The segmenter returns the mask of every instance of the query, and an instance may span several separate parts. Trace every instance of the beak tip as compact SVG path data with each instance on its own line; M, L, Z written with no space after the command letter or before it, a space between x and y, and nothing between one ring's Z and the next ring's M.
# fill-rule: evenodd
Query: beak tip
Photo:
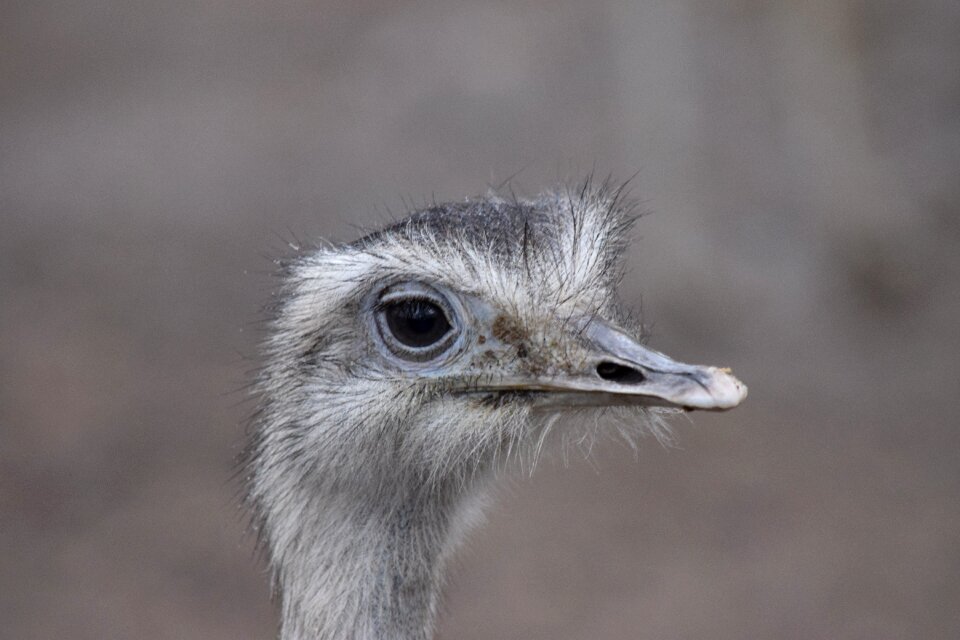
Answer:
M708 386L713 403L712 409L721 410L731 409L741 404L748 394L748 387L733 375L729 368L718 368L711 370L711 380Z
M732 409L741 404L748 394L748 387L733 375L729 368L705 367L701 370L704 373L700 387L692 390L682 403L686 410L702 410L723 411Z

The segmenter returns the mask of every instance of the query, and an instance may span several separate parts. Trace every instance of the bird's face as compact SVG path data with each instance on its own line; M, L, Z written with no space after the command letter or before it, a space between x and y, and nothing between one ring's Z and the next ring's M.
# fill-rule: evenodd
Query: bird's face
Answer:
M390 284L370 293L361 310L376 364L368 366L423 385L432 394L455 397L466 403L519 403L535 408L596 407L625 405L717 410L734 408L746 395L746 388L725 369L680 363L642 344L630 329L606 317L603 311L582 303L580 310L573 304L559 314L554 306L527 291L524 299L515 292L499 300L494 291L467 293L434 282L406 281Z
M616 204L593 194L590 201L555 198L525 206L482 200L478 212L439 212L444 234L436 231L437 220L417 217L364 243L316 252L293 267L288 300L278 316L269 345L275 365L266 371L266 397L285 397L288 429L296 433L298 448L314 448L329 460L346 450L353 461L364 451L382 481L382 468L391 464L436 478L456 469L462 463L478 464L538 439L537 428L549 422L537 418L589 407L634 407L639 422L648 407L719 410L735 407L746 395L746 387L724 369L680 363L641 344L638 328L620 311L614 291L624 223ZM490 231L476 219L496 227Z

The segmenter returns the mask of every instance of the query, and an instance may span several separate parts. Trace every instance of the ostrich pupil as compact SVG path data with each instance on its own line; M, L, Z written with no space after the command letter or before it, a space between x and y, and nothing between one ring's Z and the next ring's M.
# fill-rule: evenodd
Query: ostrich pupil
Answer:
M408 347L419 348L427 347L439 341L451 328L449 323L443 311L434 303L424 300L415 299L398 302L387 307L385 312L387 323L391 333L399 342Z

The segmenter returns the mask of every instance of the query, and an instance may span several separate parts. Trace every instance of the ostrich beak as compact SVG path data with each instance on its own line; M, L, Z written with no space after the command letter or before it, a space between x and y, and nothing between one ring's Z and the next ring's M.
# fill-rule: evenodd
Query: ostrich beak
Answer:
M564 385L559 379L554 382L584 396L583 401L592 404L640 404L704 410L726 410L738 406L747 396L747 387L726 368L681 363L640 343L618 328L599 319L590 319L583 324L582 333L593 355L587 362L588 369L566 380ZM587 396L598 395L599 402L590 402Z
M726 410L738 406L747 395L747 387L730 373L729 369L707 366L684 364L645 346L617 327L597 318L585 318L573 328L577 337L586 349L586 356L579 365L551 367L523 370L523 366L492 384L471 388L477 392L537 392L537 405L548 408L583 406L616 406L630 405L670 407L688 410Z

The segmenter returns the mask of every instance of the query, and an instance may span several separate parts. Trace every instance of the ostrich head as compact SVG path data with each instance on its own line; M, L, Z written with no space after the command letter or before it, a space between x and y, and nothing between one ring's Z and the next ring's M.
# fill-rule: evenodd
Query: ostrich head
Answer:
M262 399L251 448L250 493L282 598L282 638L428 638L445 560L479 509L487 482L500 461L537 451L556 417L572 410L617 408L621 432L626 418L641 433L658 408L728 410L742 401L747 389L725 369L682 364L641 344L638 325L619 307L615 294L631 209L615 189L586 187L575 192L562 191L519 202L493 197L430 207L351 244L322 248L289 262L265 349L266 357L258 388Z

